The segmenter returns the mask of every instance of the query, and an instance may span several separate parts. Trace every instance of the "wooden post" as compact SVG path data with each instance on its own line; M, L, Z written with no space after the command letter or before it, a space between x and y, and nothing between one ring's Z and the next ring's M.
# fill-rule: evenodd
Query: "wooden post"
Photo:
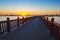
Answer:
M51 22L54 22L54 18L51 18Z
M58 31L57 35L58 33L58 39L56 40L60 40L60 36L59 33L60 35L59 30L59 26L57 30Z
M28 18L27 16L27 20L28 22Z
M17 17L17 25L19 28L19 17Z
M25 21L26 23L26 19L27 19L25 16Z
M26 20L27 22L27 18L26 16Z
M27 22L27 15L25 19L26 19Z
M8 17L7 20L7 32L10 32L10 22Z
M1 22L0 24L0 34L1 32Z
M50 26L51 33L52 35L52 28L54 25L53 26L54 18L51 18L51 28Z
M47 16L46 24L48 27L48 18Z
M22 19L22 23L24 24L24 16Z
M48 16L47 19L48 21Z

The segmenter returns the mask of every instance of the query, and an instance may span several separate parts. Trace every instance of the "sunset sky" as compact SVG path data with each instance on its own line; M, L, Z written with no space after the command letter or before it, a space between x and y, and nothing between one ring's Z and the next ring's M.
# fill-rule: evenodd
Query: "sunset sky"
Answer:
M19 15L24 13L30 15L44 15L48 14L46 15L50 14L48 15L53 14L60 14L60 0L0 0L0 16L2 14L6 15L7 14L15 15Z

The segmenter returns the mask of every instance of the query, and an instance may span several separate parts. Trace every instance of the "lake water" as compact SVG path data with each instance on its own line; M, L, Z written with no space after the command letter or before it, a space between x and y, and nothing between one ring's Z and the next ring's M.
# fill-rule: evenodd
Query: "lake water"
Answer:
M22 18L22 16L0 16L0 21L4 21L8 19L6 18L10 18L10 20L17 19L17 17ZM25 17L24 16L24 18L25 18Z
M0 16L0 21L8 20L7 19L7 17L9 17L11 21L13 19L17 19L18 16ZM52 19L50 18L54 18L54 20L55 22L60 24L60 16L53 16L53 17L48 17L50 21ZM22 16L19 16L19 18L22 18Z
M52 16L54 17L49 17L48 17L50 21L52 19L50 18L54 18L54 22L55 22L60 24L60 16Z

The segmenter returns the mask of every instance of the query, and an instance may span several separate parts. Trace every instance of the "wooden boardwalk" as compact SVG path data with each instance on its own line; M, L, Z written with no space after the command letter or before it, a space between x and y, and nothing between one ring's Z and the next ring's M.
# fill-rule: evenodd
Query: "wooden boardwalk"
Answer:
M22 26L13 30L9 33L6 33L2 35L0 35L0 40L56 40L52 37L50 37L50 32L49 31L44 24L40 18L41 17L37 17L33 19L32 19L28 22Z

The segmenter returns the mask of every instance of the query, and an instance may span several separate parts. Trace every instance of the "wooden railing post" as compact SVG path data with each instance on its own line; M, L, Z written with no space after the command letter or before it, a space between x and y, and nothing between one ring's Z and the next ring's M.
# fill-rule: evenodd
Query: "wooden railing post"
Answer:
M60 36L59 33L60 35L59 30L59 26L57 30L58 31L57 35L58 33L58 40L60 40Z
M17 17L17 25L19 28L19 17Z
M53 26L54 18L51 18L51 28L50 26L51 33L52 35L52 29L54 25Z
M48 27L48 18L47 16L46 24Z
M24 24L24 16L22 19L22 23Z
M26 20L27 22L27 18L26 16Z
M26 20L27 22L27 18L26 16Z
M1 32L1 22L0 24L0 34Z
M48 21L48 16L47 19Z
M29 19L30 18L27 18L27 22Z
M7 20L7 32L10 32L10 22L8 17Z
M54 22L54 18L51 18L51 22Z

